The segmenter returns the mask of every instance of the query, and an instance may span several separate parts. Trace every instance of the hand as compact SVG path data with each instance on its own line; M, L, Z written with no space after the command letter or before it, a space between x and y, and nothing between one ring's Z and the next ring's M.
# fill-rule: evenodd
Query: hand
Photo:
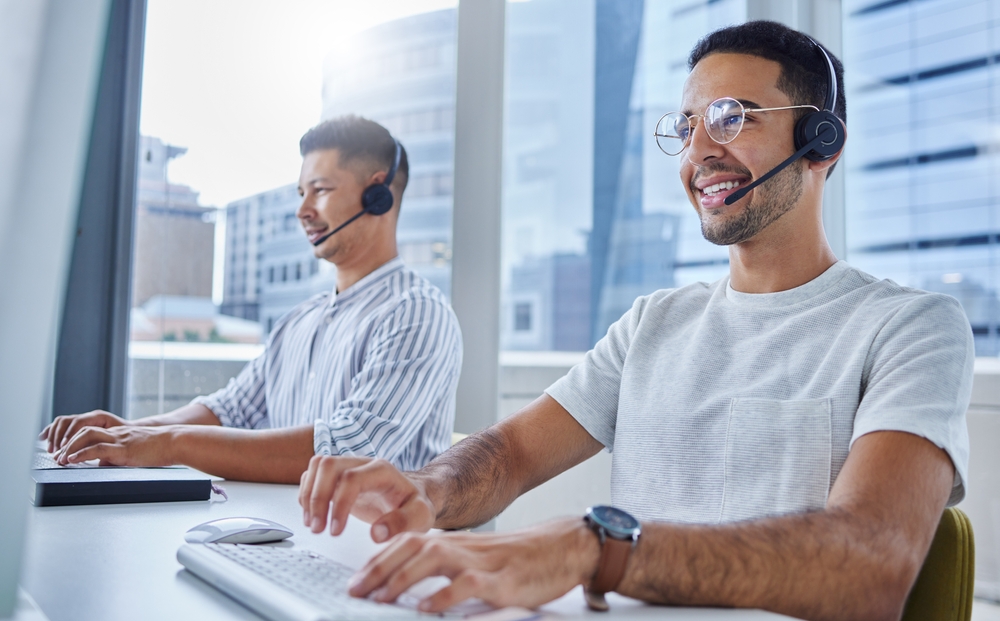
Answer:
M170 450L173 437L173 426L146 426L123 425L105 429L94 426L81 428L54 457L56 462L65 465L96 459L103 465L149 467L174 465L170 455Z
M60 449L75 435L84 427L109 428L133 424L128 421L108 412L101 410L95 410L84 414L64 416L59 416L43 430L39 436L39 440L47 440L47 452L54 453Z
M469 598L477 597L496 607L517 606L533 608L560 597L578 585L588 583L596 572L600 553L598 538L579 518L565 518L523 530L498 534L481 534L462 532L423 534L406 533L399 536L354 576L349 586L349 593L357 598L370 596L377 601L390 602L422 579L433 576L447 576L452 583L420 602L419 609L426 612L441 612Z
M316 534L326 527L329 512L330 533L335 536L342 533L350 513L372 525L371 536L375 542L380 543L401 532L408 531L424 532L433 527L437 512L423 486L416 477L403 474L386 460L357 457L315 455L300 480L299 502L304 511L304 523Z

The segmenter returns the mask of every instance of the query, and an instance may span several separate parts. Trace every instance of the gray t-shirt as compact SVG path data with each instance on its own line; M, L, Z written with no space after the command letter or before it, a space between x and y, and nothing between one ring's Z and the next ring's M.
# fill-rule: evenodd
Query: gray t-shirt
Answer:
M546 391L613 453L611 488L613 503L641 519L696 523L720 523L822 508L855 439L878 430L904 431L924 437L946 451L957 470L949 505L964 497L969 451L965 412L970 400L974 358L970 326L958 302L950 297L903 287L838 262L813 281L788 291L766 294L743 294L731 288L728 278L642 296L583 360Z

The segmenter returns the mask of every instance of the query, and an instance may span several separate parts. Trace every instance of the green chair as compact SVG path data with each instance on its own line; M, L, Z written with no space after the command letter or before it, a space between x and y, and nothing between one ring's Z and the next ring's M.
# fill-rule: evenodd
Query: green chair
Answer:
M902 621L967 621L971 620L974 580L974 540L972 526L966 514L957 508L947 508L943 515L925 561L907 601Z

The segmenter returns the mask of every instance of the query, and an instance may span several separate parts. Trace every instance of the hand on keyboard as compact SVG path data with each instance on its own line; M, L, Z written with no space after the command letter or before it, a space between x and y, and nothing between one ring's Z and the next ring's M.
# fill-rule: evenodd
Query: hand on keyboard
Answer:
M440 612L470 598L478 598L495 607L519 606L531 609L562 596L578 585L588 583L597 570L600 548L598 539L580 518L565 518L518 531L498 534L455 532L426 534L406 533L397 537L368 563L352 580L349 591L354 597L368 597L381 602L392 602L417 582L431 576L446 576L452 583L420 601L419 610L426 612Z
M386 460L359 457L323 456L317 455L311 459L309 467L301 477L299 499L304 512L304 522L315 534L323 531L329 518L330 534L337 535L342 533L350 514L372 524L371 535L374 542L381 543L401 532L409 531L426 532L434 526L436 510L419 481L399 471Z
M55 453L62 448L81 430L87 427L109 428L132 424L128 421L111 413L100 410L96 410L85 414L61 416L45 427L38 438L46 443L45 450L49 453Z

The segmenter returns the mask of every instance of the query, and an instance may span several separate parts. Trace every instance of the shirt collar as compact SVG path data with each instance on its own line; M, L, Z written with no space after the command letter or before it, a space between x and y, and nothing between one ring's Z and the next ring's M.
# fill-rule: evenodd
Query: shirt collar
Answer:
M342 292L338 292L335 285L330 296L330 307L339 302L347 301L368 291L372 291L378 288L379 284L394 273L405 268L401 259L398 255L377 268L362 278Z
M733 289L729 277L726 278L726 296L729 301L743 306L763 308L772 308L788 306L809 300L827 291L842 279L851 269L845 261L838 261L816 278L798 287L780 292L755 294L740 292Z

